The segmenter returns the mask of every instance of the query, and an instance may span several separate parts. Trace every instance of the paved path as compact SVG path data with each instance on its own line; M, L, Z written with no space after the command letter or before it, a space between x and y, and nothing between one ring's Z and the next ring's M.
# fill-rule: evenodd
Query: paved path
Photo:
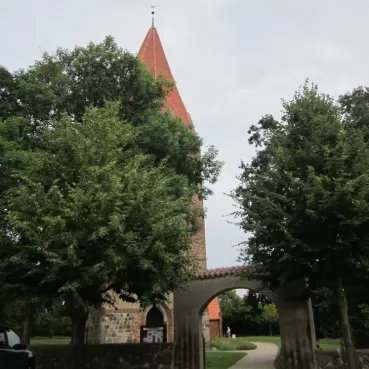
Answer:
M268 343L262 343L254 342L257 346L256 350L248 350L246 356L230 368L228 369L274 369L274 360L276 355L278 351L278 347L276 345Z

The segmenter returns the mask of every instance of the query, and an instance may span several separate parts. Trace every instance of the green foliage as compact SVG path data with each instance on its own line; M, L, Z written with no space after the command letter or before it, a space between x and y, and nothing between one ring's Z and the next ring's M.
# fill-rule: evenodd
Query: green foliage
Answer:
M170 89L171 84L163 79L156 80L136 56L119 48L112 37L108 36L101 44L90 43L85 47L77 47L73 50L59 49L52 55L46 54L26 71L19 71L14 74L13 81L17 88L9 88L21 103L20 112L23 117L27 118L35 133L38 126L60 118L64 113L73 118L73 122L83 122L86 111L90 107L104 108L108 102L119 102L119 120L126 121L136 127L136 137L131 149L141 153L153 155L157 163L165 159L177 173L186 175L191 183L195 186L206 181L215 182L222 164L215 160L217 152L212 146L200 156L202 141L197 134L191 131L178 119L162 111L166 94ZM210 194L210 189L205 186L203 190L198 189L203 195ZM3 84L9 85L10 76L5 76ZM3 117L14 116L14 110L8 109L8 114ZM37 145L37 134L35 138Z
M211 342L211 346L215 348L220 351L225 351L244 350L252 350L256 349L257 346L243 338L238 338L234 339L230 338L220 338L222 339L214 340Z
M231 318L239 315L242 309L246 308L245 307L242 301L242 299L238 294L237 296L236 290L231 290L224 293L219 296L219 300L223 318L231 319Z
M337 338L341 336L339 320L339 313L333 290L325 287L319 287L312 292L312 301L314 309L314 318L317 340L325 337Z
M279 319L279 316L277 308L275 304L268 304L263 307L262 318L264 321L270 324L273 323L277 323Z
M24 313L25 301L19 300L13 300L10 306L5 304L2 306L3 310L3 315L1 319L1 323L3 324L7 324L9 326L13 328L13 330L21 334L24 317Z
M211 192L205 182L214 183L222 164L216 160L216 150L212 147L201 156L202 140L178 119L162 111L165 96L171 85L163 80L156 80L135 56L119 48L110 36L100 44L91 43L86 47L76 47L73 51L58 49L54 55L45 54L42 59L27 69L12 73L0 68L0 172L2 179L0 186L0 263L1 295L10 297L20 292L29 296L61 296L70 304L86 305L97 304L103 300L103 292L112 288L126 301L165 299L169 291L181 286L193 275L195 265L190 256L190 239L198 230L197 220L202 210L190 205L194 194L204 197Z
M350 118L352 124L363 132L366 141L368 142L369 138L369 87L358 87L351 92L340 96L339 101L342 110L345 115Z
M275 304L268 304L264 306L263 309L261 316L262 320L268 323L269 324L270 332L270 336L274 335L273 334L272 324L276 324L279 320L279 317L277 309Z
M337 277L342 277L345 281L366 271L369 249L366 245L366 230L368 226L369 174L367 170L369 162L369 151L361 131L353 123L351 115L341 119L340 108L329 96L320 94L315 86L310 86L306 83L301 90L296 93L292 101L283 103L284 112L280 123L270 116L264 117L259 123L259 127L253 126L250 130L250 142L261 147L251 163L242 165L243 172L240 178L240 185L233 195L240 207L240 227L251 234L241 258L245 261L253 264L252 274L259 277L272 287L278 285L280 280L288 280L308 277L312 283L316 280L323 280L332 286Z
M127 299L134 293L140 297L149 294L153 297L163 299L165 294L181 284L187 277L191 263L189 253L191 230L187 225L192 223L196 215L191 213L190 204L193 193L185 176L180 176L163 164L155 166L151 157L147 155L134 155L129 152L129 143L136 138L132 126L119 121L116 104L106 108L87 110L83 125L74 124L66 115L54 123L52 131L48 126L39 131L39 135L43 148L23 157L26 162L23 169L15 172L20 184L8 191L8 217L13 227L12 232L21 236L13 250L13 257L5 264L9 275L23 270L27 282L44 287L47 292L53 289L62 295L65 299L93 304L100 302L100 288L103 281L109 281L121 293L122 286Z
M72 324L70 316L61 316L51 311L40 311L35 315L34 320L32 332L34 336L45 336L50 338L54 338L56 336L71 336L72 330Z
M231 290L220 295L219 297L222 314L223 324L223 330L229 325L233 334L240 335L248 335L253 334L258 335L267 333L269 329L262 318L263 307L268 301L263 295L250 291L243 297L238 296L235 290ZM274 324L274 329L276 333L278 330L278 324Z
M71 318L65 315L65 310L61 306L61 301L53 301L43 302L39 301L39 302L34 303L32 324L31 325L31 334L34 336L45 336L49 337L58 336L70 336L71 332ZM4 306L4 315L1 323L5 324L10 327L20 335L22 335L25 320L27 305L27 301L17 299L19 300L13 300Z

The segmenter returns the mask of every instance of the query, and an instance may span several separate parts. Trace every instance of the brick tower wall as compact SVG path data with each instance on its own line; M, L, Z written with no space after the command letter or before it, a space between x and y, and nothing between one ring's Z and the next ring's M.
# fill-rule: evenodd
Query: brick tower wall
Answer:
M207 269L206 263L206 252L205 231L205 227L204 214L203 216L198 217L197 221L200 229L197 234L195 234L192 238L191 246L192 252L193 257L199 261L198 266L199 264L199 271L203 271ZM193 198L193 204L198 207L199 207L202 214L204 213L203 201L199 199L196 194Z
M213 340L218 339L222 337L221 326L221 320L210 320L209 323L210 336L210 340Z

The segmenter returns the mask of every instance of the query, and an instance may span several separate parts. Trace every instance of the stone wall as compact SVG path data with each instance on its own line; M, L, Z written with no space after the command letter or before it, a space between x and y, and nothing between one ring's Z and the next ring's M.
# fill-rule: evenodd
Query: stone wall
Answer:
M342 358L338 350L320 350L316 352L316 357L318 364L318 369L343 369L344 367ZM358 369L369 369L369 348L364 350L357 350L357 357Z
M74 345L45 346L32 348L36 358L36 369L133 369L170 369L172 364L173 356L173 349L172 344L102 344L98 345L85 345L82 350Z
M128 303L121 301L117 301L115 307L106 304L102 307L98 309L94 309L90 312L86 326L87 330L86 335L88 344L125 343L140 343L141 327L146 325L146 316L151 306L142 309L139 304ZM167 343L174 342L174 318L173 301L169 300L168 304L161 304L157 307L161 310L167 329ZM210 331L208 309L205 309L202 319L203 331L206 342L210 343Z
M109 298L116 303L113 306L106 304L99 309L95 309L90 312L87 324L87 341L89 344L108 343L140 343L141 327L146 325L146 316L151 306L142 309L139 303L128 303L120 300L111 292ZM158 307L162 313L164 322L167 327L167 342L173 342L174 338L174 328L173 305L171 297L167 304L160 304Z
M202 316L202 329L205 342L210 342L210 335L209 318L208 309L206 308Z

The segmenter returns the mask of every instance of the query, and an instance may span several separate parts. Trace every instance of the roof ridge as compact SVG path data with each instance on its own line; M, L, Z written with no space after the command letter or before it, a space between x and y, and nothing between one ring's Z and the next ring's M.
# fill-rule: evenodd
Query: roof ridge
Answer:
M247 266L233 266L231 267L224 267L220 268L208 269L197 274L197 279L204 279L219 278L227 276L237 276L242 274L247 268Z

